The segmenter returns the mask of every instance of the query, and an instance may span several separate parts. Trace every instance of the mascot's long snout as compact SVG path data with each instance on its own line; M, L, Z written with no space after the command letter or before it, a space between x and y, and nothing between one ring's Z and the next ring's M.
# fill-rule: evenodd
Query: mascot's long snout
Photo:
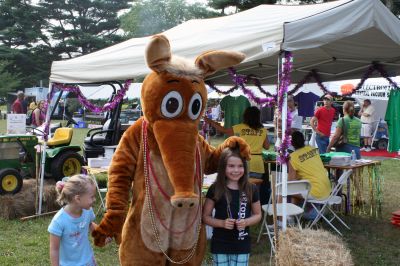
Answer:
M178 121L158 120L153 125L153 131L161 153L163 161L171 183L172 183L175 193L171 198L171 203L174 207L183 208L188 208L197 207L199 198L199 196L194 192L195 180L198 180L195 176L195 155L198 129L196 123L190 123ZM178 146L175 140L179 140L180 144Z

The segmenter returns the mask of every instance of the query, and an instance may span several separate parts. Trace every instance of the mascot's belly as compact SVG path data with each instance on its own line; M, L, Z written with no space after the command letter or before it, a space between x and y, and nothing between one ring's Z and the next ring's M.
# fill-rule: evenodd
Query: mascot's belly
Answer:
M184 208L174 208L170 202L169 196L173 195L174 191L163 164L161 156L150 152L150 156L152 165L152 170L149 166L149 181L146 186L148 186L144 192L145 193L149 192L150 197L145 196L141 217L141 236L144 243L147 248L155 252L160 252L160 248L164 251L170 248L177 250L187 250L193 247L199 235L199 229L201 218L201 210L200 197L198 203L190 209ZM194 183L195 193L200 194L197 178ZM193 175L187 178L195 178ZM155 217L152 220L151 216Z

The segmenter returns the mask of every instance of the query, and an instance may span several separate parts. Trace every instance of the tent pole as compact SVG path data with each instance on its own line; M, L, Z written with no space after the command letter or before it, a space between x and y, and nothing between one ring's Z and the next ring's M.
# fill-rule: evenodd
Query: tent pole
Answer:
M281 166L282 176L282 228L283 232L285 232L287 227L287 177L288 179L287 170L287 166L286 162L282 162L282 168ZM287 91L283 96L283 102L281 118L281 124L282 134L281 139L282 137L282 143L286 142L285 141L286 136L285 132L286 132L287 110ZM279 58L280 62L279 66L281 75L280 76L281 78L282 79L284 64L284 52L282 52ZM280 83L281 86L282 85L282 81L281 79ZM280 86L279 89L284 89Z
M43 195L44 175L45 169L46 151L47 141L45 137L42 145L41 154L40 177L39 198L38 210L37 214L41 215L42 211L42 203ZM45 134L49 135L50 128L50 124L51 104L51 98L53 86L52 87L52 82L49 82L48 107L46 111L46 117L45 122L48 127L45 127Z

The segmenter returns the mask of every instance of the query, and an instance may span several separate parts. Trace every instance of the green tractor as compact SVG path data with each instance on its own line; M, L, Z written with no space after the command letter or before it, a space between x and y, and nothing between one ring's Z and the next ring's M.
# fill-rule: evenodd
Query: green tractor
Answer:
M17 193L21 190L23 183L23 178L35 177L36 173L36 166L40 159L41 154L36 153L35 145L38 145L38 138L33 135L8 135L0 137L0 194L13 194ZM80 173L84 162L82 157L78 152L82 149L78 146L70 146L73 132L71 128L57 128L53 136L47 143L45 165L45 177L55 179L56 181L60 180L64 177Z

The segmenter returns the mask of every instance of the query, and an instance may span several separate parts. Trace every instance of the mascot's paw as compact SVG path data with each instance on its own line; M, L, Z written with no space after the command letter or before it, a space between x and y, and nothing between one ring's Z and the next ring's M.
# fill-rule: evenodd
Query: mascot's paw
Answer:
M236 136L232 136L225 140L223 144L222 145L222 149L225 148L229 147L230 148L238 148L240 153L241 157L245 158L246 160L250 160L251 154L250 150L250 146L241 138Z
M116 243L120 245L121 239L121 233L123 224L125 220L126 212L118 210L107 210L104 217L99 225L93 230L92 235L94 239L94 244L97 246L102 247L106 244L106 240L109 236L115 238Z

